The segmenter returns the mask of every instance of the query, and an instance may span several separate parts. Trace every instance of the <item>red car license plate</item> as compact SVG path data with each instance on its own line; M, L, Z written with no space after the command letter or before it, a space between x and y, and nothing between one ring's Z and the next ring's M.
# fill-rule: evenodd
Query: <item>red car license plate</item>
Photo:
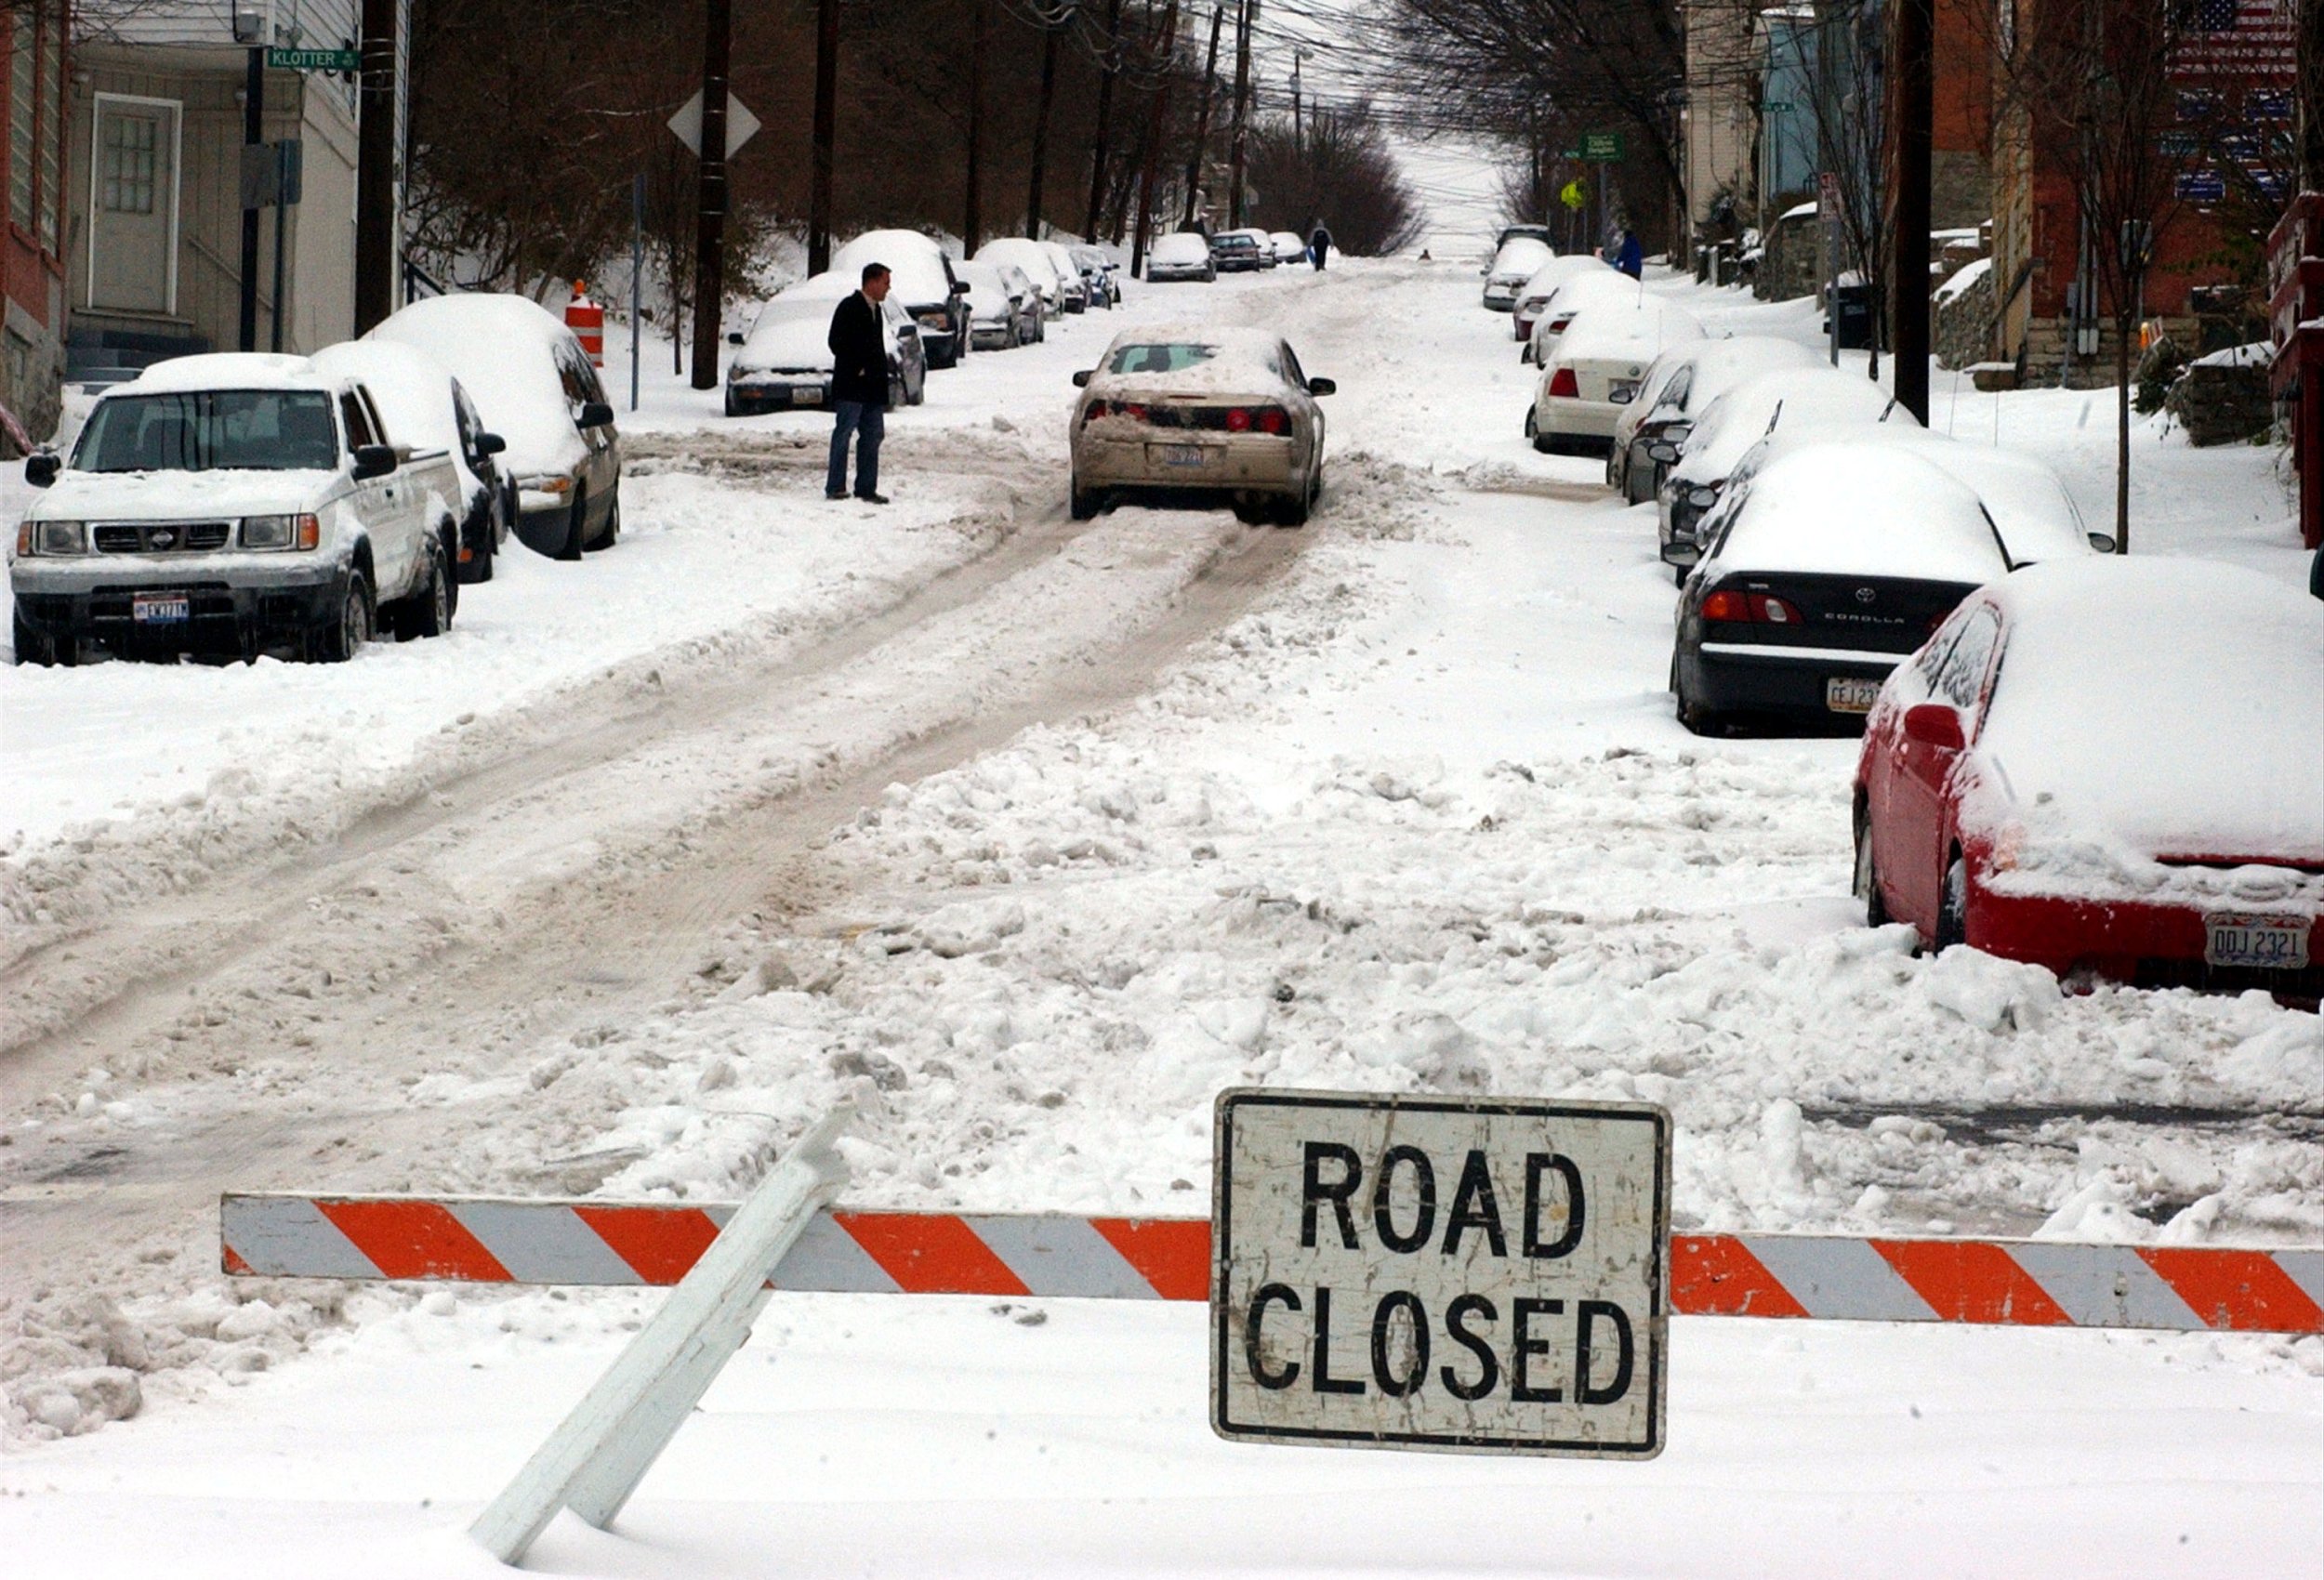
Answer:
M2311 925L2307 919L2297 915L2216 914L2205 915L2207 965L2297 970L2309 965L2308 940Z

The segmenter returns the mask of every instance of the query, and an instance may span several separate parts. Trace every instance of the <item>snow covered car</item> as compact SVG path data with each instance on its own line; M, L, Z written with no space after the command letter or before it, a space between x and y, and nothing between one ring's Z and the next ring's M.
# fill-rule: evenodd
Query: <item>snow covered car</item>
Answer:
M373 397L387 432L399 449L442 450L451 459L461 492L454 503L458 528L455 556L456 579L463 583L489 582L516 512L514 481L503 473L495 459L506 448L501 437L487 430L464 388L429 355L392 341L345 342L323 349L311 359L318 371L361 383Z
M1083 277L1091 306L1109 310L1119 303L1120 297L1112 259L1099 247L1085 244L1068 247L1067 252Z
M1607 483L1621 491L1626 505L1655 498L1666 465L1676 460L1679 447L1692 428L1692 415L1744 379L1765 371L1814 368L1822 358L1801 342L1773 336L1740 336L1691 342L1670 349L1649 367L1637 397L1618 418L1608 460Z
M1060 304L1063 311L1072 314L1082 313L1090 304L1090 293L1089 283L1069 251L1063 244L1052 241L1035 244L1049 257L1059 280Z
M1787 425L1795 431L1817 435L1867 431L1889 420L1919 426L1882 388L1867 379L1820 365L1756 374L1718 397L1702 410L1668 468L1657 498L1660 559L1674 567L1679 582L1700 555L1697 528L1727 486L1730 474L1760 441Z
M1026 296L1034 295L1034 312L1038 312L1037 296L1020 270L1011 270L1020 284L1012 284L997 265L970 261L956 265L956 272L970 293L971 342L973 349L1012 349L1031 337L1025 324Z
M1262 249L1261 241L1264 233L1248 230L1233 230L1214 233L1208 244L1218 272L1257 271L1273 266L1271 246Z
M1307 377L1288 344L1268 331L1237 328L1146 329L1117 335L1096 369L1073 375L1082 391L1072 416L1071 511L1076 520L1091 517L1113 497L1124 494L1231 500L1242 520L1302 526L1322 487L1325 421L1315 398L1334 392L1333 380Z
M1637 281L1604 266L1561 283L1541 306L1534 319L1520 361L1546 368L1563 337L1583 309L1594 304L1610 303L1634 309L1647 301Z
M1063 300L1066 283L1056 260L1044 244L1020 237L1000 237L985 243L975 254L975 261L1019 268L1037 288L1042 297L1045 319L1053 319L1064 311Z
M1973 489L1985 506L2014 563L2026 564L2113 553L2117 543L2112 533L2090 530L2057 471L2037 456L1992 445L1955 440L1908 425L1889 423L1877 431L1894 441L1915 441L1916 452Z
M1279 264L1291 265L1309 261L1308 242L1294 232L1279 231L1271 234L1269 238L1275 259Z
M1540 377L1525 428L1537 451L1604 453L1611 444L1615 424L1625 408L1635 400L1648 365L1672 345L1703 339L1704 328L1692 314L1657 299L1625 297L1593 300L1573 314Z
M1193 280L1207 283L1216 281L1217 270L1208 241L1198 232L1180 231L1155 239L1146 259L1145 277L1149 283Z
M1889 678L1869 718L1855 776L1855 889L1872 923L1908 922L1932 947L1961 943L2049 968L2062 978L2100 977L2142 985L2265 992L2313 1004L2324 991L2324 604L2248 569L2193 560L2091 556L2034 567L1974 594Z
M1017 345L1045 342L1049 310L1045 297L1037 282L1018 265L1004 261L982 266L993 269L1009 293L1018 302Z
M829 271L859 289L863 268L877 261L891 270L890 299L917 323L928 369L954 367L970 348L970 303L952 268L952 261L936 240L918 231L893 229L867 231L852 240L833 253Z
M1535 329L1551 298L1568 284L1580 280L1602 281L1611 283L1627 279L1602 260L1587 254L1547 258L1513 294L1512 307L1513 337L1526 347L1520 360L1532 364L1536 360L1531 344ZM1633 282L1631 289L1634 296L1637 288Z
M514 478L518 492L517 535L536 553L570 558L614 544L620 529L620 445L613 411L597 373L574 336L556 316L523 296L470 292L427 298L408 304L370 331L365 340L390 341L425 350L462 383L485 423L507 442L500 468Z
M1533 275L1554 256L1548 243L1530 236L1516 236L1501 244L1483 271L1485 282L1482 294L1483 307L1495 311L1513 311L1519 294Z
M125 657L241 656L283 649L318 662L350 658L383 620L400 639L445 631L456 607L455 502L461 487L445 451L399 447L364 385L297 357L228 352L170 359L106 391L93 406L68 461L46 453L27 460L26 481L46 491L21 520L11 573L17 662L74 664L87 643Z
M1734 488L1705 524L1711 547L1684 586L1678 609L1670 682L1680 721L1700 734L1738 714L1830 724L1867 715L1890 672L1974 590L2009 573L2013 564L1975 494L1905 446L1838 441L1802 446Z
M738 348L730 358L725 379L724 410L730 417L800 407L827 408L835 358L827 340L837 303L861 287L860 276L832 270L793 283L764 303L747 334L731 334L728 340ZM891 294L880 305L890 365L889 396L890 405L918 405L923 401L927 370L919 325L905 314Z

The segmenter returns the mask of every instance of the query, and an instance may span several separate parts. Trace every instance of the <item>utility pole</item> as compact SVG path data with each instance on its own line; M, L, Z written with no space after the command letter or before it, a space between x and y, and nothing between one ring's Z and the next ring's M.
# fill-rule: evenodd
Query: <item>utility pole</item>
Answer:
M257 283L260 244L260 209L248 200L257 194L245 191L243 195L240 271L239 349L246 353L257 349ZM255 151L263 144L265 48L261 44L247 50L244 98L243 168L245 187Z
M825 272L830 267L836 108L836 83L838 28L838 0L818 0L817 38L808 239L808 264L810 274Z
M1294 115L1294 159L1303 158L1301 65L1304 54L1304 49L1295 49L1290 83Z
M395 0L363 0L359 112L354 335L362 336L393 312L397 267L395 228L395 131L397 87Z
M1212 106L1215 96L1215 77L1221 33L1222 7L1214 7L1201 99L1198 108L1193 150L1188 162L1184 212L1182 223L1184 228L1192 228L1195 219L1203 161L1206 151Z
M1258 0L1239 0L1236 67L1231 138L1231 166L1229 205L1229 229L1239 229L1244 226L1245 183L1247 151L1247 113L1249 97L1251 33Z
M1122 55L1119 36L1121 0L1107 0L1106 46L1099 89L1091 178L1085 239L1094 244L1098 239L1103 204L1112 102Z
M1892 274L1895 315L1894 388L1896 400L1925 426L1929 417L1930 290L1929 259L1932 199L1934 0L1900 0L1896 7L1895 103L1898 128Z
M971 40L968 84L966 176L962 235L965 249L972 256L980 244L984 231L981 177L983 81L986 0L971 0Z
M705 0L706 34L702 88L702 111L698 176L698 212L692 388L706 391L718 386L723 290L723 232L728 203L726 166L729 62L731 44L731 0Z
M1135 236L1129 271L1134 278L1140 274L1152 240L1154 198L1162 127L1167 125L1171 78L1167 71L1174 47L1179 0L1169 0L1156 65L1164 70L1160 86L1142 131L1142 167Z
M1025 236L1039 241L1044 197L1045 166L1050 113L1053 100L1058 28L1057 20L1045 20L1043 28L1043 52L1031 160Z

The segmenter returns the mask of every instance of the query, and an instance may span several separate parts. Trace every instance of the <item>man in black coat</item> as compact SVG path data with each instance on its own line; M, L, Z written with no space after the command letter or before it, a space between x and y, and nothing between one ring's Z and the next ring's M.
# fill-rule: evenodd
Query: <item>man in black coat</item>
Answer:
M884 416L889 396L889 362L879 305L890 292L891 273L886 266L870 262L863 270L861 290L838 302L826 337L835 357L831 391L836 416L826 482L826 498L836 500L846 498L850 436L858 434L855 497L880 506L890 501L877 491L878 452L884 433Z
M1314 230L1309 242L1309 254L1314 269L1318 271L1324 270L1327 266L1328 254L1333 244L1333 238L1327 229L1319 223Z

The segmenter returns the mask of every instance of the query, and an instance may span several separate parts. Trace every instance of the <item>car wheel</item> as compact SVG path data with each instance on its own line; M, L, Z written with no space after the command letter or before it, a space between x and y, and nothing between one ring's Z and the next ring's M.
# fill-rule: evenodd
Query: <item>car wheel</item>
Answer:
M350 659L372 638L374 615L371 588L365 573L359 568L350 570L337 603L337 611L308 633L306 646L310 662L338 663Z
M578 487L574 490L569 509L566 539L556 557L561 560L576 560L580 559L586 546L585 541L588 499L586 488Z
M1274 512L1274 524L1280 528L1302 528L1308 522L1314 495L1312 489L1279 500Z
M1893 919L1887 909L1881 890L1868 814L1859 807L1855 819L1855 861L1852 891L1865 906L1867 927L1877 928L1888 925Z
M1069 482L1069 515L1074 520L1089 520L1099 513L1103 500L1100 491L1082 489L1076 481Z
M621 515L617 484L609 502L605 525L597 539L584 546L593 551L601 550L614 546L618 539L621 528Z
M12 614L12 642L15 663L20 665L28 665L49 666L59 662L58 646L27 625L20 614Z
M912 406L920 406L925 401L925 370L918 379L906 383L905 404Z
M1704 705L1691 695L1685 686L1674 654L1671 688L1675 697L1675 712L1679 722L1693 734L1705 735L1721 732L1723 722L1723 716Z
M742 415L738 404L734 388L730 384L725 389L723 399L724 415L730 418L737 417Z
M1525 415L1523 431L1525 438L1531 440L1538 438L1538 415L1537 408L1529 402Z
M421 584L412 594L392 603L385 612L391 633L398 642L441 635L451 625L453 614L450 588L452 584L440 538L430 536L425 552L426 565Z
M1953 946L1965 943L1966 875L1965 862L1956 849L1947 869L1940 896L1934 931L1935 949L1940 952Z

